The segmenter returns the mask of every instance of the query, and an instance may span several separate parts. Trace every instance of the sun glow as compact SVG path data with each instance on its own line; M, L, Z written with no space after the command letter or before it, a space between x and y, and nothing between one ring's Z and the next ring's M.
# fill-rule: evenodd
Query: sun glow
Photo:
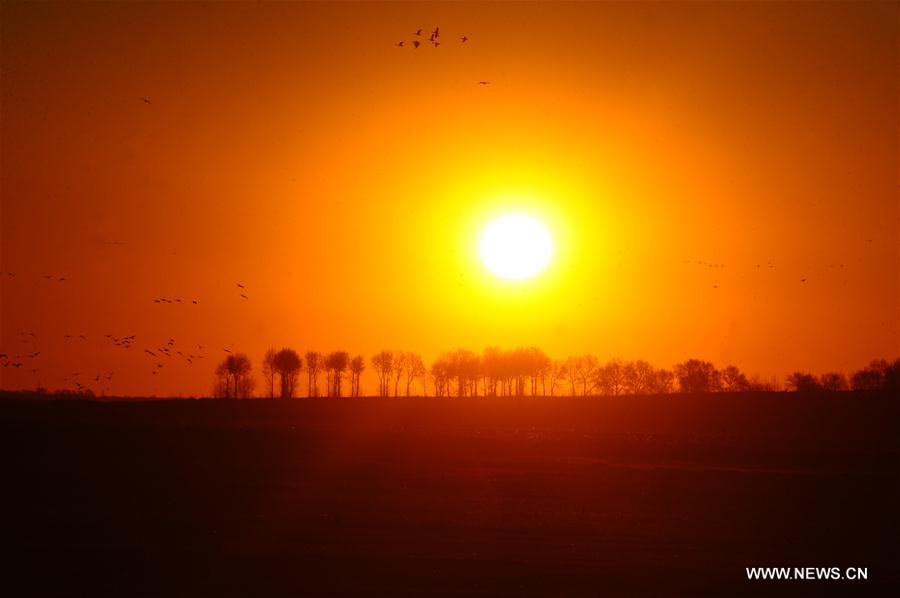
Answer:
M489 270L501 278L519 280L532 277L544 270L549 263L553 249L552 239L546 228L537 220L525 214L515 213L506 215L490 222L481 235L479 250L482 261Z

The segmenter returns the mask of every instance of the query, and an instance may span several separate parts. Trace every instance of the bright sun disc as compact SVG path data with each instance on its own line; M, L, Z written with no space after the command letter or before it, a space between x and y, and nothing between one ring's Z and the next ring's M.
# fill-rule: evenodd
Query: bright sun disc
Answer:
M552 252L552 241L549 233L536 219L524 214L508 214L493 221L485 228L481 236L479 248L482 261L487 268L499 277L518 280L531 277L539 273L548 265Z

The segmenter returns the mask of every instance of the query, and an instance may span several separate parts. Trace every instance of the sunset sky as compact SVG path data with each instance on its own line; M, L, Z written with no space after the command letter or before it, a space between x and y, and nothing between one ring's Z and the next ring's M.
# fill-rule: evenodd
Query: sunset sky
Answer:
M0 369L1 388L69 388L72 380L116 373L97 393L207 395L224 348L246 352L257 367L267 347L344 350L369 356L382 348L416 350L429 361L447 349L537 345L555 357L591 352L603 360L644 358L663 368L693 356L779 380L793 370L848 372L874 358L900 355L900 251L898 201L898 3L359 4L175 3L2 4L2 211L0 215L0 353L41 353L21 368ZM547 270L524 281L502 281L485 269L478 255L479 234L494 216L523 211L545 224L555 248ZM172 339L184 353L206 355L193 363L144 354ZM414 31L440 27L441 47L411 47ZM137 335L129 350L114 346L104 335ZM362 382L371 392L377 383L370 367Z

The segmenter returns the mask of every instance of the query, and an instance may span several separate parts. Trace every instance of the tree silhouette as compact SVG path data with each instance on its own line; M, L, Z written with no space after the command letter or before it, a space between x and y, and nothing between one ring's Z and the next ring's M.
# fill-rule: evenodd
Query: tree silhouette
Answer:
M595 372L592 377L595 381L595 385L600 394L608 396L617 396L626 392L626 365L619 360L614 359L599 367L594 366Z
M297 381L302 364L300 357L294 350L287 348L283 348L273 356L272 365L273 370L279 375L280 381L280 394L281 398L286 399L293 397Z
M389 396L389 391L390 377L393 370L393 353L389 351L384 350L371 357L371 363L377 374L379 383L379 388L378 393L380 397L385 397Z
M557 384L567 378L567 367L565 361L556 360L552 362L548 377L550 382L549 387L549 396L554 396L555 391Z
M360 397L360 377L365 368L365 359L360 355L356 355L350 362L349 367L351 375L351 397Z
M695 359L691 359L675 366L675 375L678 379L680 391L686 393L698 393L716 391L719 387L719 373L712 363Z
M848 389L848 384L846 378L843 374L836 372L829 372L821 375L820 378L820 382L822 389L830 392L843 391Z
M853 390L891 390L895 391L900 390L900 358L891 363L883 359L878 359L871 362L868 367L859 370L852 375L850 385Z
M815 375L807 373L799 372L795 372L787 377L786 381L788 388L796 392L813 392L822 389Z
M323 359L321 354L315 351L307 351L304 357L307 365L308 389L308 396L313 397L318 397L318 379L323 363Z
M415 380L423 378L427 372L423 360L421 356L415 353L406 352L405 381L406 388L405 395L409 397L412 384Z
M729 365L721 371L721 381L723 390L731 392L744 392L750 389L750 384L745 375L735 365Z
M329 396L337 397L341 397L341 392L343 373L347 368L349 363L349 353L345 351L335 351L327 355L325 359L325 366L330 374L329 378L330 384Z
M395 397L399 396L399 388L400 382L407 367L407 353L403 351L398 351L394 354L393 367L393 396Z
M273 364L276 352L274 348L269 348L266 352L263 359L263 365L262 369L268 392L268 398L274 398L274 382L276 373Z
M226 398L248 398L252 395L253 385L253 380L251 376L251 363L246 354L237 353L228 356L220 363L215 372L219 382L216 386L217 395Z

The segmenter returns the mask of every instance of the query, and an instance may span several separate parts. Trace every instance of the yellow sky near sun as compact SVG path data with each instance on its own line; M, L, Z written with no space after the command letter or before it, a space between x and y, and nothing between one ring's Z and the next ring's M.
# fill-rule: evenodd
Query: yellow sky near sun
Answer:
M119 372L107 392L197 394L208 392L214 363L228 346L247 352L257 364L269 345L371 354L382 348L412 349L431 359L444 349L535 344L557 357L590 351L604 358L645 358L665 367L692 355L779 378L789 369L850 370L877 356L898 355L898 10L895 4L378 4L4 4L2 8L2 192L0 269L17 273L0 281L0 352L40 349L40 380L53 389L71 371ZM531 212L554 234L555 257L543 275L516 283L498 280L481 266L477 238L489 219L510 210ZM105 334L138 334L138 346L205 345L207 357L200 364L170 364L152 376L152 360L106 345ZM435 25L442 27L442 47L396 48L394 43ZM2 387L32 387L36 375L2 371ZM156 297L197 298L198 305L155 305ZM49 286L43 275L67 276L68 282ZM63 338L65 333L87 336L81 346ZM30 345L18 337L24 330L38 333ZM237 282L245 283L249 300L241 299Z

